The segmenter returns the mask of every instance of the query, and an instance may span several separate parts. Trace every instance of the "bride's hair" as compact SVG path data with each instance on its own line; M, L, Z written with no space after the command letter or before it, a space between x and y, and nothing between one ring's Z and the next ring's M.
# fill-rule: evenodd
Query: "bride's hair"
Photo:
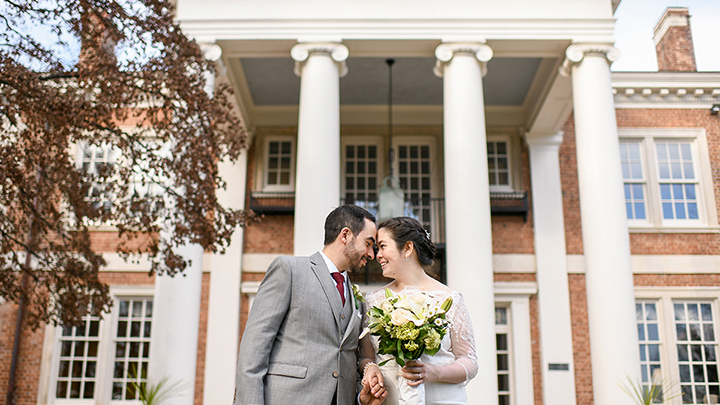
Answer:
M430 239L429 233L424 229L419 221L410 217L394 217L380 223L377 230L384 229L389 233L396 244L398 249L401 251L407 242L412 242L414 246L419 261L422 266L426 270L433 266L433 261L436 251L436 247Z

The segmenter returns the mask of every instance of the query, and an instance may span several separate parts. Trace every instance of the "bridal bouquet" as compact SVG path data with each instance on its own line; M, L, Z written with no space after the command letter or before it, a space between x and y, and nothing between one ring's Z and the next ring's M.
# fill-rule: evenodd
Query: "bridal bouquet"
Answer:
M433 355L437 353L449 326L446 315L452 304L452 298L448 297L441 305L423 291L416 290L395 296L387 287L385 293L386 298L377 306L372 307L369 312L370 319L369 333L378 337L378 353L392 355L401 367L405 366L406 361L418 359L424 354ZM423 385L412 387L402 375L398 374L397 386L398 390L398 403L405 405L417 405L424 404L425 393ZM385 365L390 359L380 363L380 367Z
M394 296L391 290L385 288L386 299L377 306L372 307L369 312L370 318L369 330L371 334L379 337L378 353L393 355L396 361L400 366L404 366L406 361L420 358L422 354L434 355L439 350L441 341L447 332L449 324L445 317L452 304L452 298L449 297L440 305L423 291L416 290L410 293Z

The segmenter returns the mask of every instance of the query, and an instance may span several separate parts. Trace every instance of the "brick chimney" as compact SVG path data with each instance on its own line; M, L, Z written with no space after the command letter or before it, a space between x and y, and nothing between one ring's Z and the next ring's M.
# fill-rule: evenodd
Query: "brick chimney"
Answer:
M654 28L654 32L653 39L655 44L659 71L676 71L693 72L697 71L688 8L680 7L668 7Z

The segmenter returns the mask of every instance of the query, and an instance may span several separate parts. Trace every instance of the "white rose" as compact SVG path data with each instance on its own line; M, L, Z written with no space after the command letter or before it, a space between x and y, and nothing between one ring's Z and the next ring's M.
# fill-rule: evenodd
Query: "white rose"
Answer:
M380 309L386 313L388 313L392 311L393 309L393 305L387 300L382 302Z
M391 321L394 325L399 326L403 325L408 322L413 318L411 313L404 309L400 308L395 310L391 313Z
M420 304L424 304L426 300L425 301L425 296L422 294L416 294L412 296L412 301L415 303Z

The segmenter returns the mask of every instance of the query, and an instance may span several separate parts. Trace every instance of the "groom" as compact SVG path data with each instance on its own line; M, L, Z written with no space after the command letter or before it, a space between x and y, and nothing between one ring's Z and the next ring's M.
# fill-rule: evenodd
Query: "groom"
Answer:
M324 248L309 257L278 257L271 263L259 288L252 306L240 346L234 405L254 404L279 405L293 404L352 405L358 401L363 405L376 405L384 401L384 392L371 392L367 385L356 397L358 339L362 324L361 304L356 301L349 284L346 271L357 272L373 259L376 230L376 218L361 207L345 205L334 209L326 218ZM382 382L382 375L375 376Z

